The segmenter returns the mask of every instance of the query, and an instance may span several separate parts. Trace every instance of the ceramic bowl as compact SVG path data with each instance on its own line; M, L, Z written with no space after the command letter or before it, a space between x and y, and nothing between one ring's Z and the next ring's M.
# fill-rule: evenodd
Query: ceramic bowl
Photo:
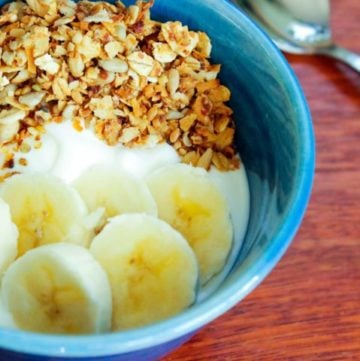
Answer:
M11 330L0 329L0 360L85 360L118 361L157 360L188 340L195 332L238 303L260 283L277 263L286 250L300 225L310 194L314 170L314 139L310 114L300 86L284 58L263 32L229 2L218 0L156 0L152 12L154 18L160 20L179 20L193 29L205 31L211 37L213 46L212 61L222 64L221 79L232 91L231 105L234 110L237 129L236 141L248 174L251 201L250 220L244 243L235 265L226 279L210 297L175 317L151 326L135 330L96 336L61 336L43 335Z

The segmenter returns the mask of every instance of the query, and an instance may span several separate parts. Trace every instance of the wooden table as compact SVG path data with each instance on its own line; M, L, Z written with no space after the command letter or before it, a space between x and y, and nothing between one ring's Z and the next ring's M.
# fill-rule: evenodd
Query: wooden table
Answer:
M166 361L306 361L337 361L360 360L360 76L343 65L322 57L291 56L286 56L299 78L311 108L317 142L317 162L315 182L311 201L303 223L289 250L268 278L241 303L205 328L176 352L167 357ZM333 10L332 19L334 37L338 43L360 53L360 0L355 0L332 1Z

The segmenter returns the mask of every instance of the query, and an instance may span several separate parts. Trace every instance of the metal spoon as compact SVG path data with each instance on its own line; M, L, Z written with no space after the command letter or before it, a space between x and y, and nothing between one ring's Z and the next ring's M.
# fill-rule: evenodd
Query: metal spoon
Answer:
M279 48L284 51L291 53L302 54L320 54L335 58L345 63L360 73L360 55L343 48L334 43L331 36L331 30L329 24L329 19L330 9L329 0L231 0L238 5L265 30Z

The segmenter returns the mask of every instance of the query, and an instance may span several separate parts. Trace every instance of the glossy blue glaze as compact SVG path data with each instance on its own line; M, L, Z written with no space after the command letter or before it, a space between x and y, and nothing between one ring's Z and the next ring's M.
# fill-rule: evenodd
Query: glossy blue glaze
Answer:
M65 360L70 358L107 361L116 360L145 361L158 359L186 341L195 331L223 313L245 297L264 279L287 249L302 219L309 197L313 179L315 154L313 133L310 114L297 80L283 57L266 36L243 14L228 2L219 0L157 0L153 10L153 17L162 20L180 20L192 28L206 31L212 39L213 46L212 61L222 63L221 79L232 91L231 105L234 109L237 128L237 144L247 169L251 193L251 212L249 228L236 264L224 283L211 297L174 318L142 329L99 336L86 336L72 337L43 335L0 329L0 360ZM6 349L23 354L7 353Z

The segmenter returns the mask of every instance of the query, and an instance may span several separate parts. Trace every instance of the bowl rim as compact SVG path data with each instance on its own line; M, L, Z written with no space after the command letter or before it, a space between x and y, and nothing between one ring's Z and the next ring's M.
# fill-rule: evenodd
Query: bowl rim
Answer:
M226 0L218 3L223 9L223 13L235 13L239 22L251 29L254 36L262 41L265 50L272 54L278 70L287 81L287 87L291 89L291 94L294 104L297 104L297 117L299 121L301 135L299 164L300 168L297 187L298 191L288 212L289 216L285 220L268 248L245 272L243 276L202 303L174 317L156 324L138 329L122 332L99 335L77 336L46 335L11 329L0 329L0 356L1 350L40 356L72 358L104 357L144 350L172 341L190 334L213 320L228 310L250 293L271 271L286 251L297 231L304 215L311 193L315 168L315 142L310 112L301 87L293 71L282 54L273 43L269 37L230 0Z

